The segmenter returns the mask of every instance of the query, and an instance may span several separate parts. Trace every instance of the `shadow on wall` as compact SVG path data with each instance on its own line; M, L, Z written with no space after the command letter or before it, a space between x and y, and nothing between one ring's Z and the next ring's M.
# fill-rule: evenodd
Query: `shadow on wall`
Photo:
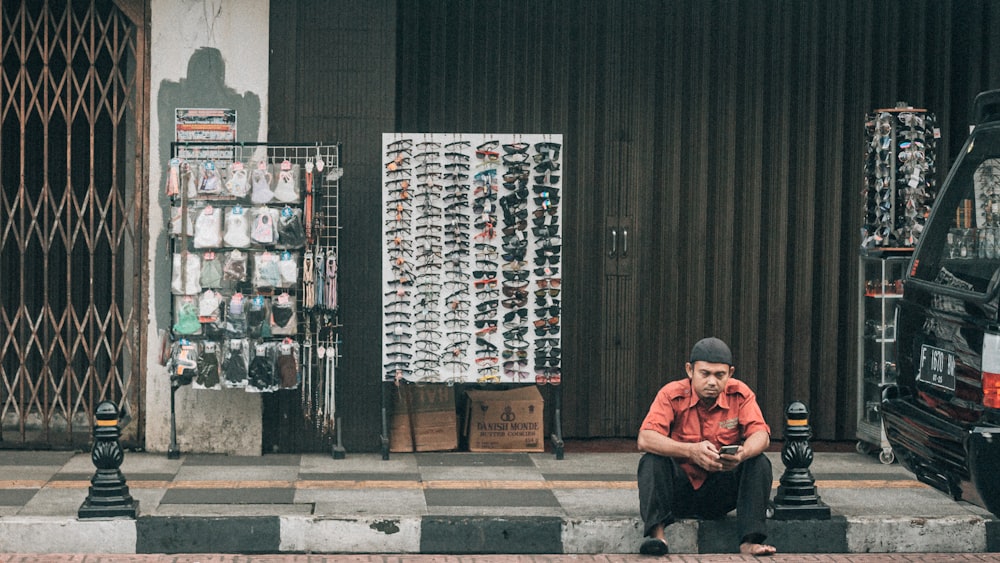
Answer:
M237 122L237 140L247 142L257 141L261 122L261 102L258 94L248 91L242 95L225 83L225 63L219 50L211 47L202 47L195 51L189 59L186 77L176 81L162 80L158 92L157 114L159 121L159 170L165 170L171 157L171 143L174 139L175 119L175 108L223 108L236 110ZM153 282L157 298L157 326L166 327L171 325L169 276L159 276ZM169 223L169 200L162 189L158 189L161 211L167 219L163 224ZM166 230L158 235L157 248L166 248Z

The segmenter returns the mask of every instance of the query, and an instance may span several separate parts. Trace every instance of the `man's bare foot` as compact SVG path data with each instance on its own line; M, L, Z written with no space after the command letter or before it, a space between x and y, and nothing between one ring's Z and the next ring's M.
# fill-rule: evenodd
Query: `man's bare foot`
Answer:
M769 545L745 542L740 545L740 553L749 555L762 556L771 555L776 553L776 548Z

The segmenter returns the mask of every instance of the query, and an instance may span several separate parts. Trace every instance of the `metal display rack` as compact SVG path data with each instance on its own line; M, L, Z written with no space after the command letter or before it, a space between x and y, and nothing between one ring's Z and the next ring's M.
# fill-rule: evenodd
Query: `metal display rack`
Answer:
M561 414L561 258L563 167L562 135L516 134L383 133L383 298L382 441L384 459L389 456L389 411L392 386L405 382L427 385L472 385L484 389L529 383L553 386L555 408L553 448L562 459Z
M298 278L296 284L281 289L296 300L296 328L294 340L298 347L298 388L307 422L332 441L332 457L339 459L347 455L342 444L341 421L337 415L336 386L337 361L340 357L340 342L336 279L339 251L339 182L342 175L340 145L335 143L298 144L288 143L261 143L175 142L170 145L174 162L201 163L211 161L221 175L234 173L228 167L235 163L261 163L277 169L284 164L295 169L295 209L302 214L305 244L296 248ZM168 193L180 208L181 229L171 237L173 249L183 253L190 252L191 234L186 220L191 203L207 201L220 205L257 205L263 207L282 207L282 202L255 204L249 194L235 195L225 192L191 198L185 185ZM175 460L180 454L176 438L175 393L185 383L171 371L171 433L168 457ZM250 286L240 286L231 289L241 291Z

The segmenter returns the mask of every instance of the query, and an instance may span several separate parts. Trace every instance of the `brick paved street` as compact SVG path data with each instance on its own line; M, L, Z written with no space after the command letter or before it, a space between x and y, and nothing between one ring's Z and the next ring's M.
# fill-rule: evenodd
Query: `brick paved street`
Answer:
M675 555L658 558L635 555L448 555L351 555L337 554L315 555L236 555L214 554L163 555L39 554L0 554L0 563L328 563L571 563L613 563L661 561L667 563L728 563L750 561L764 561L779 563L939 563L1000 562L1000 553L966 554L905 553L901 554L874 553L870 554L779 554L769 557L756 557L736 555L698 554Z

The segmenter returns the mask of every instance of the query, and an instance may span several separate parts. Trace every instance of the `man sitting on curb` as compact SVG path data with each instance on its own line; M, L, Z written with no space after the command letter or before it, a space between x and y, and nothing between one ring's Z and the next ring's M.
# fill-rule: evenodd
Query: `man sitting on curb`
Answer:
M744 383L732 377L735 371L729 346L717 338L705 338L696 343L685 366L687 378L668 383L659 390L639 430L638 449L644 453L640 460L637 473L641 516L644 523L644 535L649 537L641 546L640 553L648 555L666 555L669 551L663 529L679 517L720 518L736 508L741 554L770 555L777 549L763 543L766 538L766 512L772 484L772 469L769 459L762 454L769 446L770 429L764 420L754 392ZM720 453L720 449L728 445L736 445L735 453Z

